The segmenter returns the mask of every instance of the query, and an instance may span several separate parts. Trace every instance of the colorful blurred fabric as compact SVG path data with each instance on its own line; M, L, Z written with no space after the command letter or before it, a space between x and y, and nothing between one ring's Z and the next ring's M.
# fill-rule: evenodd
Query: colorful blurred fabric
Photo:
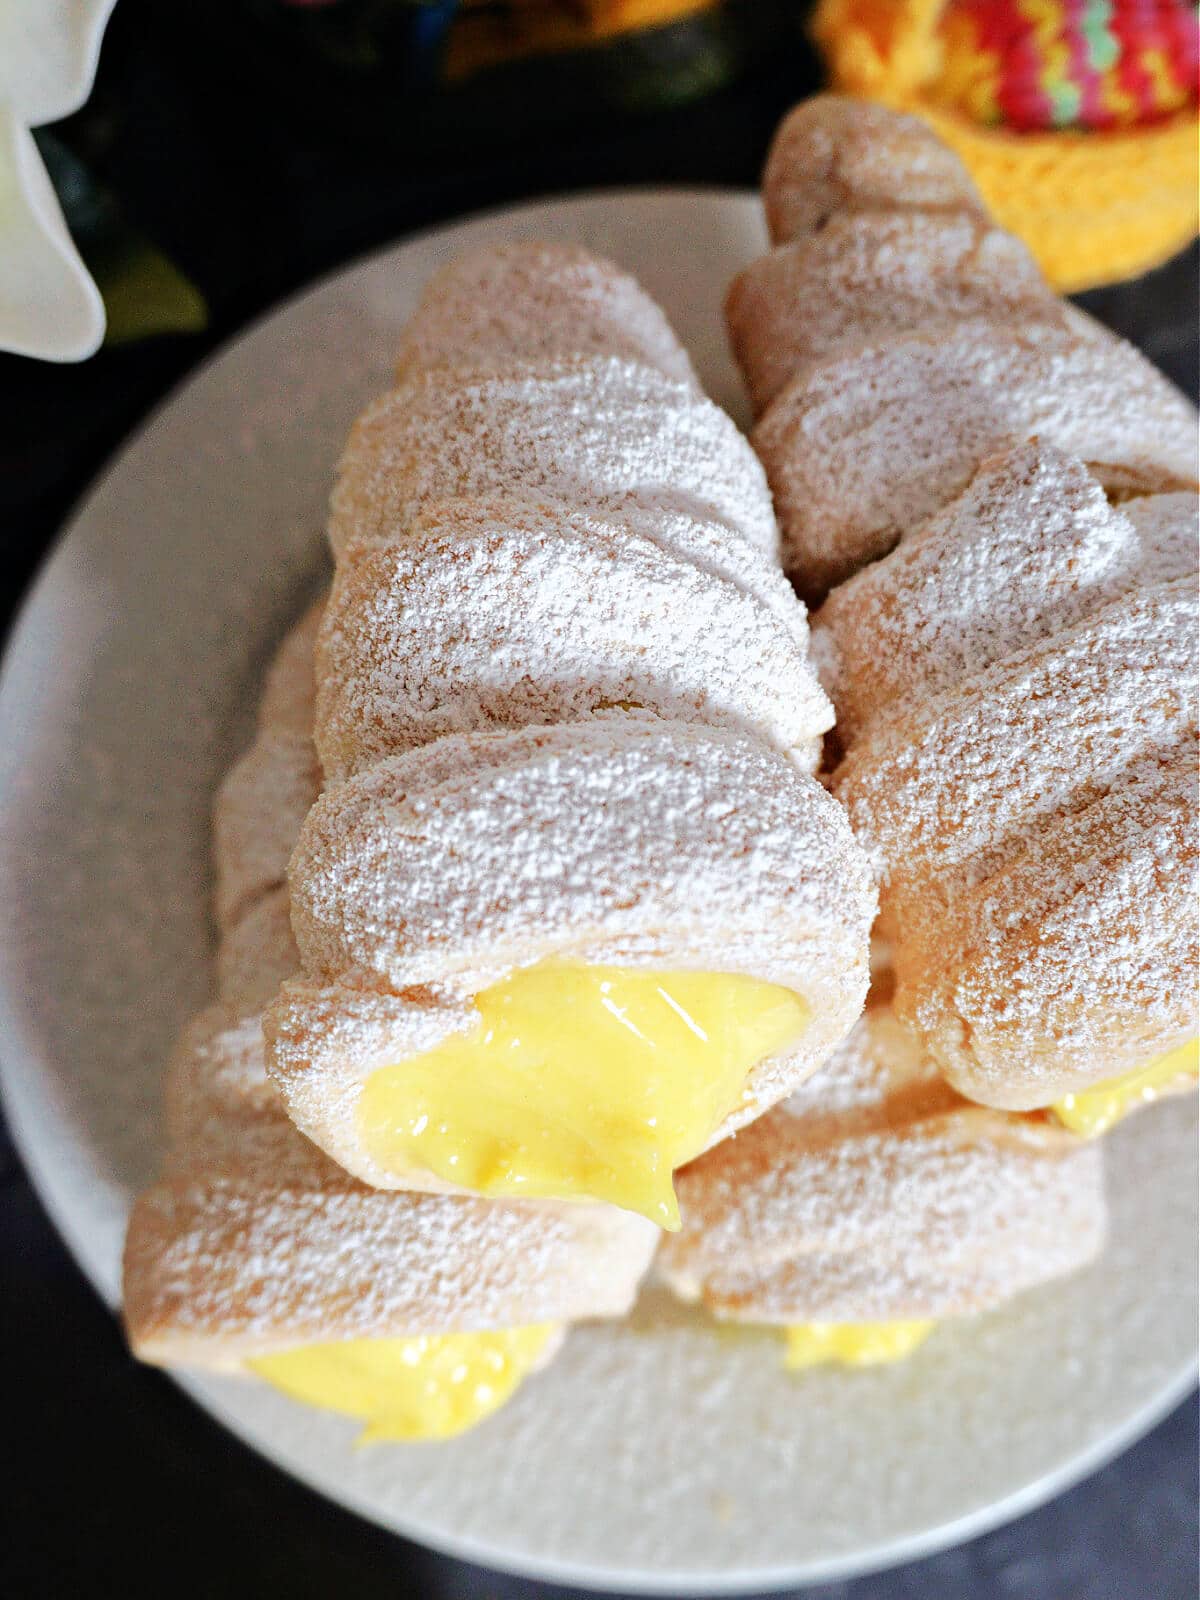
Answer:
M1194 104L1200 56L1200 9L1177 0L952 0L940 18L938 35L942 48L942 70L930 93L938 104L963 111L980 124L1031 130L1149 125Z
M920 114L961 154L999 222L1025 239L1055 287L1068 293L1137 275L1159 264L1185 245L1197 231L1200 160L1197 147L1197 66L1200 32L1196 5L1174 0L819 0L811 25L836 87Z

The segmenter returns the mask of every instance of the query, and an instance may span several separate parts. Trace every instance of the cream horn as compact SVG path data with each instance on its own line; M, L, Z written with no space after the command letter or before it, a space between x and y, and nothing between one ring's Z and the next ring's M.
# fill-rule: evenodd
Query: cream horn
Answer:
M656 1230L642 1218L599 1205L386 1192L358 1183L295 1129L266 1073L260 1011L266 982L298 961L287 917L276 914L283 886L268 869L296 824L296 772L319 780L311 741L313 613L288 637L269 676L255 743L224 784L216 807L221 998L183 1032L167 1074L167 1157L161 1178L135 1201L124 1253L124 1314L132 1349L146 1362L247 1373L263 1378L297 1399L360 1419L369 1439L446 1437L488 1416L557 1351L566 1325L583 1318L621 1315L628 1309L655 1247Z
M754 437L775 491L791 571L808 594L828 594L814 622L814 650L838 714L829 781L871 859L882 897L879 932L894 948L897 1012L964 1096L1012 1111L1055 1106L1074 1126L1104 1127L1127 1106L1196 1081L1196 418L1193 410L1139 354L1051 295L1013 241L990 225L958 161L918 121L825 96L791 114L766 166L766 201L778 248L736 282L728 302L733 341L764 411ZM812 294L813 272L829 276L828 296Z
M1100 1146L1073 1136L1043 1114L1012 1115L970 1103L948 1086L934 1062L890 1009L884 978L855 1027L817 1076L748 1130L689 1165L677 1177L683 1227L661 1245L656 1271L675 1293L723 1320L786 1327L793 1367L829 1360L861 1366L902 1357L940 1323L990 1310L1028 1289L1077 1270L1097 1256L1106 1234Z
M296 1125L347 1171L376 1188L605 1200L674 1226L673 1170L789 1094L845 1035L863 1003L873 897L868 868L839 808L810 774L833 714L808 657L807 617L782 578L770 495L759 462L730 419L702 395L661 313L625 274L576 250L526 244L452 263L431 282L404 338L398 385L355 423L337 475L329 529L337 570L316 650L315 741L328 786L305 820L290 868L291 918L303 969L266 1011L268 1068ZM494 316L478 301L485 284L503 309Z
M917 118L833 96L820 96L793 110L776 135L764 176L765 205L775 249L735 278L726 303L732 342L760 416L752 438L771 485L782 534L784 564L802 594L813 600L882 555L963 489L983 459L1034 436L1084 460L1105 488L1124 495L1196 488L1195 410L1138 351L1053 294L1019 242L992 226L960 161Z

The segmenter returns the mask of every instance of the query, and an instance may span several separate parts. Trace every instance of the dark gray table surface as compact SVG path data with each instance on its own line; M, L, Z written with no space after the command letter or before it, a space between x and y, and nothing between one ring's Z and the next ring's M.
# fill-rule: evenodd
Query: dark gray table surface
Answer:
M75 497L132 425L213 346L274 298L364 249L449 216L533 194L628 182L753 183L778 115L815 82L812 60L798 48L741 85L688 110L494 151L486 149L423 166L312 142L197 82L154 0L124 0L105 46L100 79L139 108L145 132L117 152L124 189L137 197L141 219L200 283L214 311L211 334L107 352L78 369L0 358L0 623L19 597ZM436 1600L532 1600L564 1590L485 1572L399 1540L322 1501L252 1454L193 1407L166 1378L131 1361L113 1317L93 1295L49 1224L0 1124L0 1395L3 1401L5 1486L0 1496L0 1597L117 1596L155 1591L173 1599L417 1595ZM1045 1508L953 1551L880 1575L805 1591L826 1600L1191 1600L1197 1593L1197 1404L1192 1398L1123 1456ZM1196 252L1143 281L1087 297L1089 308L1138 344L1188 392L1197 393Z

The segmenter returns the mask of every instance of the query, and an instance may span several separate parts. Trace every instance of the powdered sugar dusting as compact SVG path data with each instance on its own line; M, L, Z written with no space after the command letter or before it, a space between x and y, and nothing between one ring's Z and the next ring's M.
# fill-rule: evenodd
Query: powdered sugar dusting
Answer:
M768 1322L861 1321L953 1316L984 1310L1037 1283L1077 1270L1099 1253L1106 1227L1100 1153L1041 1121L1024 1121L968 1104L945 1085L933 1060L916 1046L885 1004L873 1004L819 1074L793 1099L688 1168L678 1178L684 1228L660 1248L659 1271L683 1298L699 1298L720 1316Z
M975 1098L1022 1109L1135 1068L1195 1035L1198 890L1194 730L1176 748L1162 750L1126 770L1102 798L1064 817L974 890L918 916L897 950L898 1010L931 1041L948 1075Z
M874 910L869 875L842 812L818 784L763 745L717 729L613 717L587 723L450 737L380 763L326 793L310 813L292 864L293 924L308 975L325 986L317 996L286 991L267 1016L272 1068L298 1124L337 1159L373 1183L395 1182L359 1147L354 1111L363 1078L375 1067L413 1052L417 1022L450 1031L469 996L507 971L552 956L630 965L742 972L794 989L810 1003L811 1020L793 1049L759 1063L747 1085L748 1097L717 1133L729 1132L784 1096L813 1069L858 1015L866 985L866 936ZM439 1021L434 999L450 1007Z
M777 495L795 574L810 593L834 587L816 621L813 650L838 712L838 764L830 779L882 882L880 932L895 943L896 1006L959 1089L997 1107L1030 1108L1151 1059L1194 1033L1196 828L1181 791L1195 786L1197 736L1195 410L1137 353L1017 270L1021 323L1005 313L996 263L970 246L986 238L971 189L960 192L933 133L894 113L825 96L800 109L782 129L765 176L767 210L787 213L789 246L746 272L730 298L731 327L752 384L775 395L754 436ZM831 303L800 295L815 261L829 259L838 286ZM791 378L772 362L774 348L795 352ZM1114 508L1102 488L1127 498Z
M878 556L965 488L981 460L1036 435L1089 463L1107 488L1143 492L1180 489L1195 483L1195 411L1133 347L1112 335L1082 334L1049 321L1019 327L975 319L932 330L919 327L803 367L767 410L752 436L771 482L784 540L786 565L805 595L820 595Z
M967 494L890 557L836 590L820 616L832 693L847 705L844 758L832 780L880 874L882 930L896 942L897 1010L929 1043L953 1083L988 1104L1033 1107L1153 1059L1195 1033L1197 842L1195 813L1197 634L1193 495L1156 496L1131 515L1107 509L1079 466L1032 445L983 470Z
M984 215L979 196L962 161L919 119L870 102L824 94L802 103L786 116L775 133L763 176L763 196L772 242L778 245L819 231L840 214L911 209L919 213L968 211Z
M1184 492L1146 496L1127 501L1122 509L1136 529L1141 543L1144 570L1147 578L1153 580L1196 575L1200 549L1200 497L1194 492Z
M900 904L979 883L1025 842L1106 792L1128 767L1156 751L1177 748L1195 728L1196 598L1191 580L1177 579L1102 605L1084 621L1056 635L1051 649L1037 643L1010 655L946 692L918 700L854 742L833 783L860 834L870 839L882 877L900 898L888 914L885 929L905 926Z
M283 641L266 675L254 741L227 775L218 792L213 811L213 851L216 869L215 913L222 932L230 936L266 895L282 891L286 882L287 864L302 822L320 792L323 777L313 738L315 693L314 650L324 602L316 602ZM233 966L241 962L242 941L226 960ZM253 973L246 973L246 982L254 983Z
M177 1013L204 1004L208 986L207 805L268 645L297 608L314 564L326 469L368 391L383 384L411 287L466 242L517 234L583 237L659 281L663 302L691 331L702 374L732 400L733 384L710 315L726 280L760 244L761 220L743 196L653 192L578 198L456 225L353 267L273 315L190 383L87 503L37 592L8 659L4 689L6 830L5 1099L52 1207L106 1298L115 1297L127 1195L157 1163L161 1069ZM1114 1241L1094 1266L983 1317L944 1326L901 1367L785 1373L777 1334L714 1329L709 1317L657 1293L626 1322L576 1326L559 1358L497 1415L462 1439L431 1447L355 1449L355 1423L293 1403L266 1385L215 1375L182 1376L189 1397L326 1493L387 1526L436 1544L469 1539L479 1558L519 1567L550 1563L559 1579L625 1588L666 1569L680 1593L754 1572L758 1587L795 1586L825 1562L894 1560L897 1545L1042 1483L1181 1390L1194 1352L1195 1129L1188 1105L1151 1110L1105 1143L1114 1203ZM257 409L261 455L249 462L232 446L246 408Z
M767 470L783 533L785 565L806 597L817 598L889 549L964 488L982 459L1036 435L1089 463L1106 488L1143 493L1195 486L1196 412L1136 350L1054 296L1019 242L987 226L978 195L960 162L925 125L896 111L823 95L796 109L779 128L764 174L764 202L778 248L735 279L727 307L734 348L762 417L753 440Z
M258 1014L276 993L281 984L300 970L301 962L292 933L289 891L284 884L266 892L223 933L216 952L217 988L223 1001L243 1014Z
M816 234L803 233L752 263L732 282L726 302L726 314L735 355L743 372L756 414L761 414L803 365L917 326L948 326L961 319L985 316L1020 322L1056 314L1046 302L1044 282L1025 246L970 210L940 211L881 209L837 214Z
M366 1074L466 1025L470 995L511 968L553 956L741 971L788 985L808 998L814 1019L795 1048L761 1063L719 1133L729 1132L789 1092L844 1033L862 1003L872 896L867 871L840 813L810 776L831 711L808 660L806 615L781 585L773 515L760 464L729 418L672 372L678 362L632 360L606 309L570 307L582 260L530 246L447 268L413 319L398 388L369 407L352 430L331 502L330 536L339 568L317 651L316 739L330 788L307 818L291 867L292 917L306 981L286 986L267 1016L268 1061L297 1125L349 1170L380 1187L399 1182L360 1147L355 1111ZM661 358L670 330L649 301L628 330ZM459 303L480 344L453 355L449 318ZM474 304L482 284L503 282L509 300L496 314ZM633 292L598 264L605 295ZM562 349L576 323L581 346Z
M639 511L688 512L704 520L720 520L768 558L778 551L778 535L762 468L745 440L725 413L685 384L642 364L612 356L541 362L512 362L497 370L438 369L416 371L365 411L351 431L331 501L330 538L336 555L350 541L388 542L402 536L419 508L430 501L498 492L528 494L602 512Z
M620 357L646 364L700 391L691 363L660 308L626 271L578 246L535 242L494 247L458 256L431 277L402 338L397 368L400 378L411 370L484 361L497 364L513 359L551 360L583 354Z
M491 1202L465 1197L384 1193L358 1183L297 1131L266 1071L262 1022L254 1005L295 968L284 888L268 888L231 910L217 958L224 1002L201 1014L180 1039L167 1076L168 1148L164 1176L136 1200L125 1244L124 1305L131 1342L143 1360L229 1368L254 1354L329 1339L477 1329L620 1314L627 1311L656 1244L656 1230L645 1220L602 1206ZM286 639L268 679L251 765L264 775L280 768L279 751L305 741L305 708L311 720L314 618L308 618ZM261 805L241 811L241 827L216 833L218 853L233 847L239 861L269 859L291 806L286 789L269 806L270 784L264 781Z
M865 568L834 590L819 613L826 684L837 705L839 735L844 744L859 738L870 724L912 702L933 695L1022 647L1072 625L1138 581L1144 550L1130 518L1109 505L1099 484L1079 462L1036 440L983 465L964 494L908 537L888 559Z
M321 637L317 743L330 782L444 734L493 727L576 721L634 709L671 720L733 726L767 738L810 770L816 765L820 736L832 723L832 711L807 659L802 615L779 574L754 560L715 571L714 555L740 543L681 516L668 520L658 539L630 524L536 503L458 500L427 508L402 541L383 547L353 546L343 554Z

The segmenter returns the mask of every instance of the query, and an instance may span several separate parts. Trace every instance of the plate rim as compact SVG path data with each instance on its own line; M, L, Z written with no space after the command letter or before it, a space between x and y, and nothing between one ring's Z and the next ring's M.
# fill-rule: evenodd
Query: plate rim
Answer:
M388 1531L448 1556L503 1573L595 1591L618 1585L628 1594L736 1595L869 1575L952 1548L1041 1507L1106 1466L1160 1423L1196 1386L1200 1362L1194 1355L1121 1423L1045 1473L1004 1496L949 1520L837 1555L807 1561L719 1573L587 1565L531 1553L518 1557L483 1540L429 1528L390 1512L385 1516L352 1488L318 1481L311 1469L259 1428L206 1393L203 1375L165 1368L165 1374L201 1411L255 1453L317 1495ZM662 197L737 204L757 202L757 191L739 185L634 183L546 194L463 213L411 230L324 271L249 318L186 370L121 439L78 493L36 567L12 617L0 662L0 731L10 722L13 667L86 509L164 417L235 348L341 280L376 265L405 246L455 234L471 227L589 204L603 206ZM0 1096L14 1146L35 1193L75 1265L107 1309L119 1317L119 1299L50 1170L35 1123L35 1096L50 1083L33 1053L26 1049L10 1006L8 984L0 982Z

